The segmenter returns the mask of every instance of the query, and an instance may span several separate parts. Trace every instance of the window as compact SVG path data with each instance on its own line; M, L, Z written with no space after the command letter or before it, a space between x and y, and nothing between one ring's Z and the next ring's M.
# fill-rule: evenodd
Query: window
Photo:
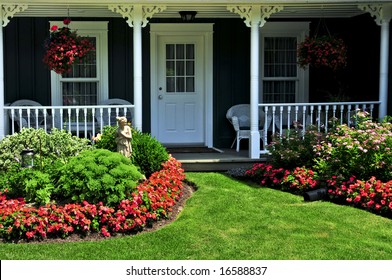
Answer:
M95 105L108 98L108 69L107 30L107 22L71 22L70 28L78 31L78 35L88 38L95 45L95 51L91 52L88 57L79 63L74 64L71 72L64 75L58 75L52 71L51 75L52 91L52 104L68 106L73 105L81 106L86 105ZM51 25L63 26L63 22L50 22Z
M308 29L308 23L292 22L290 23L277 22L273 23L267 23L261 30L261 64L260 68L261 78L260 103L283 103L308 102L308 86L307 71L299 68L297 62L296 52L298 43L303 40Z
M195 48L194 44L166 44L166 88L168 93L188 92L195 92Z

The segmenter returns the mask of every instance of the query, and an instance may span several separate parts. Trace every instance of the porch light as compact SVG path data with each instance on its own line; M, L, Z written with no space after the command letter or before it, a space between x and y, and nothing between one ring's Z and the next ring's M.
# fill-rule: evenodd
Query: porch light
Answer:
M21 155L22 161L21 163L22 167L27 168L33 168L34 166L34 154L35 154L33 150L28 148L23 150L22 149Z
M190 22L194 21L195 17L197 13L196 11L180 11L179 13L183 22Z

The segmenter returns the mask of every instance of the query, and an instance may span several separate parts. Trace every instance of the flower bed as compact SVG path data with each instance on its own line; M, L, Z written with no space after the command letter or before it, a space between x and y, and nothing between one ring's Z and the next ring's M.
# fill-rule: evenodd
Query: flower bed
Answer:
M343 180L341 176L333 176L325 182L328 192L328 197L330 201L342 204L345 204L364 209L377 214L392 218L392 180L387 182L383 182L372 177L368 180L357 180L353 175L347 181ZM288 170L281 168L275 168L270 164L260 163L254 165L251 169L246 171L246 175L261 185L301 195L308 191L321 188L321 182L317 180L317 174L310 169L297 167L293 170Z
M161 170L154 173L146 180L138 185L130 198L122 201L117 207L107 207L101 203L91 204L85 201L81 204L48 205L37 208L27 205L23 199L17 199L7 200L4 192L0 197L0 238L7 241L16 241L22 239L32 240L50 238L64 238L74 233L84 236L99 231L105 238L118 233L130 234L141 230L155 221L167 217L182 194L182 185L185 175L180 163L174 158L170 158L163 166Z

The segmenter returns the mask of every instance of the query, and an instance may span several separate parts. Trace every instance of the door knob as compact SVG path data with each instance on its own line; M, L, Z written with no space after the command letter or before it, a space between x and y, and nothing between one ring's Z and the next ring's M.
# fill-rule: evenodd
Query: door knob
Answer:
M162 100L160 99L163 99L163 95L159 95L158 98L158 99Z

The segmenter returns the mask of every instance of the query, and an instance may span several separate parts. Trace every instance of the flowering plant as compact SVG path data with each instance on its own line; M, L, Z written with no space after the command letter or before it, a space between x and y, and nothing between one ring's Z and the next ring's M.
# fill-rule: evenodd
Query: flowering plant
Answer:
M50 36L46 41L44 46L46 51L43 59L43 63L47 64L50 70L54 70L58 74L69 73L72 69L72 65L76 62L80 61L88 55L90 51L94 50L94 46L87 38L83 38L77 35L76 31L71 31L68 26L71 21L67 17L63 22L66 26L60 28L54 24L50 30Z
M308 66L320 67L324 67L329 68L335 71L342 68L346 67L347 63L347 49L345 44L342 39L331 36L321 36L309 37L309 36L305 38L304 42L300 43L298 47L297 52L298 63L301 68L305 68Z

